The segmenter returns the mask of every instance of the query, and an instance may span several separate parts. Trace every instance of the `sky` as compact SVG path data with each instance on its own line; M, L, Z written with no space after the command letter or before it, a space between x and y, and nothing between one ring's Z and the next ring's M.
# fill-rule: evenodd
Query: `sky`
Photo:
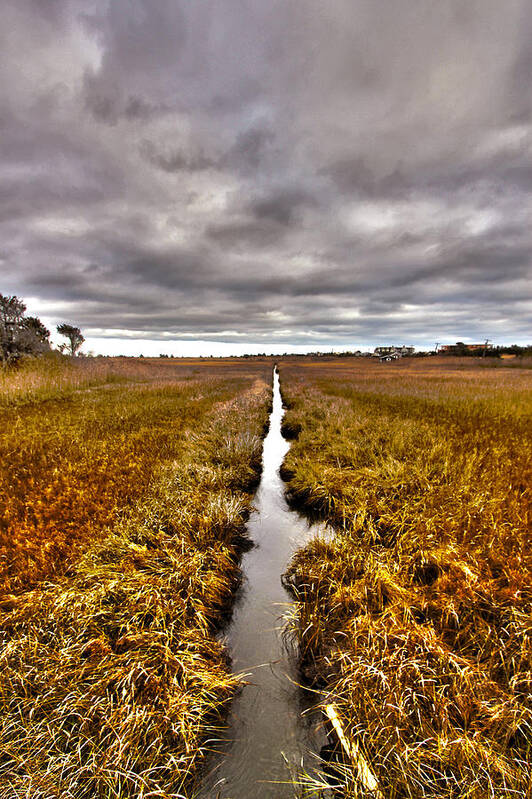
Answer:
M61 320L79 326L87 339L85 349L104 354L216 354L370 348L383 344L407 344L423 349L457 341L532 342L532 0L151 0L2 0L0 41L0 293L17 295L52 329Z

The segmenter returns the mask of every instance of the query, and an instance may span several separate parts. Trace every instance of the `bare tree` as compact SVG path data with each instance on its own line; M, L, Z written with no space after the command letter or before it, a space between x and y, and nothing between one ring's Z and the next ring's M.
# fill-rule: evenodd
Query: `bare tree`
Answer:
M69 343L70 354L74 357L85 340L81 332L80 328L64 323L57 326L57 332L67 338Z

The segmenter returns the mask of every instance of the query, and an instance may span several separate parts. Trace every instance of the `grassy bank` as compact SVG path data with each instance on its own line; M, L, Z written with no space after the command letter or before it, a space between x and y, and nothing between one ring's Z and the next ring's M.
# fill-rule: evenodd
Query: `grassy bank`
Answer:
M227 613L240 578L239 563L252 496L260 471L261 445L270 400L269 363L203 369L195 363L193 380L173 379L160 384L107 388L10 408L3 445L10 458L3 459L6 508L3 519L19 537L4 536L4 556L11 566L5 576L0 630L3 638L0 675L0 794L1 798L102 797L181 797L203 756L203 744L236 688L223 648L214 635ZM20 502L8 505L14 495Z
M296 437L283 469L292 503L329 520L337 532L329 542L314 542L296 555L288 573L298 602L294 630L300 640L303 677L336 707L348 739L359 746L386 797L528 797L532 754L532 624L532 566L530 532L530 494L532 482L531 374L528 370L496 371L468 361L406 361L400 365L351 361L292 361L281 367L282 393L289 407L284 424L286 434ZM359 762L352 756L340 781L345 796L360 795Z

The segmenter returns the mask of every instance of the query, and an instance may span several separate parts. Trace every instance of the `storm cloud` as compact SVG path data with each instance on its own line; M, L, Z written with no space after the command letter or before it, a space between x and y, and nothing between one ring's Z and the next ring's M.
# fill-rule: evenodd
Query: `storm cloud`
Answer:
M189 0L3 0L0 33L0 226L0 292L17 294L51 325L63 320L81 325L88 341L138 341L139 352L154 342L200 341L235 343L241 351L274 348L364 347L391 342L430 346L436 341L491 339L499 343L529 342L532 311L532 0L329 0L288 0L284 2Z

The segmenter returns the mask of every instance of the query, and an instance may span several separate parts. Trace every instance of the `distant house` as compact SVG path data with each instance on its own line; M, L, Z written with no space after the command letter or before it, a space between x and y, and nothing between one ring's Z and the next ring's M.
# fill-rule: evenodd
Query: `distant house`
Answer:
M453 345L444 345L440 346L438 352L442 354L452 355L475 354L481 354L492 349L492 344L488 343L476 344L467 344L462 342L458 342Z
M415 348L411 346L406 346L388 346L376 347L373 353L374 357L379 357L380 361L391 360L396 360L402 357L410 356L415 352Z
M466 349L470 352L483 352L481 351L492 349L492 345L490 344L466 344Z
M389 362L393 361L398 360L402 357L401 354L397 353L398 352L395 352L387 354L380 356L379 355L379 360L381 363L384 362Z

